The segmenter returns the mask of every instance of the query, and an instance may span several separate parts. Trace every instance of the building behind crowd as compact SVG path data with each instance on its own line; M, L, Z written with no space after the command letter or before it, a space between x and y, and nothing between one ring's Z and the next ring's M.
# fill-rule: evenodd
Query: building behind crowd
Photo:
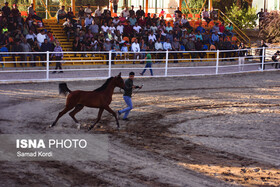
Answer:
M278 12L280 9L280 0L253 0L252 5L252 6L257 8L257 12L258 12L262 9L260 8L267 9L269 11L277 10Z

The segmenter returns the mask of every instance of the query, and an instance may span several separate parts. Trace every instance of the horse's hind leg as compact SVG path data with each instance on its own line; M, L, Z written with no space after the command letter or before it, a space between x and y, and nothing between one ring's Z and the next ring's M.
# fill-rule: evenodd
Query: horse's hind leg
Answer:
M109 106L104 109L106 110L110 113L115 117L118 129L120 128L118 119L116 113L117 112L114 112Z
M69 113L69 114L75 122L75 124L76 122L78 126L76 127L79 129L80 129L80 125L78 121L75 117L76 114L83 109L84 106L79 104L80 105L77 105L73 111Z
M51 127L55 126L57 122L59 119L60 118L66 113L72 109L74 107L70 106L66 106L64 109L64 110L61 111L58 115L56 119L53 123L53 124L50 125L50 127Z
M98 116L94 124L89 127L88 130L89 131L93 128L94 128L95 125L100 121L102 114L104 110L103 108L100 108L98 114Z

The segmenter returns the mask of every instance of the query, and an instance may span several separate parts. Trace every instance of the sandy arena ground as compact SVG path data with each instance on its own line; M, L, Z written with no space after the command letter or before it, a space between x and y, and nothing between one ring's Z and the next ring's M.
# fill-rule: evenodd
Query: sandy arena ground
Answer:
M99 126L89 133L85 129L77 130L74 121L67 115L63 116L55 127L51 129L46 129L52 122L56 116L64 107L65 97L58 95L58 83L0 84L0 134L57 134L61 133L78 134L109 134L111 147L109 161L91 162L61 162L57 161L45 162L0 162L0 186L166 186L250 186L280 186L280 76L279 71L271 72L213 76L169 78L150 78L136 79L134 84L144 84L143 89L133 97L134 107L130 115L130 121L120 121L121 125L120 132L116 131L115 120L109 113L105 112ZM104 81L97 81L67 82L70 89L92 90L100 86ZM76 115L82 124L91 124L97 116L98 109L86 108ZM118 88L115 93L111 106L115 111L125 106Z

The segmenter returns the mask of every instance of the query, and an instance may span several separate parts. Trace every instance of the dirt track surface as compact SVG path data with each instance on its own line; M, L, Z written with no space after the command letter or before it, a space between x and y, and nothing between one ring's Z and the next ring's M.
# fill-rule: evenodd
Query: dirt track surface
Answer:
M241 185L250 186L280 186L280 180L280 89L280 72L267 72L235 75L195 77L165 78L136 79L134 84L144 84L144 88L133 97L134 108L131 112L129 121L121 121L121 130L117 133L114 119L110 114L105 112L99 126L89 133L82 129L78 131L73 120L67 115L63 116L56 127L49 129L45 129L64 107L65 98L57 93L58 83L8 84L0 85L0 134L43 134L47 133L52 134L67 133L76 134L107 134L110 138L110 156L108 161L92 162L0 162L0 181L3 186L128 186L237 186ZM104 81L68 82L69 89L92 90L100 86ZM98 110L86 108L76 115L81 124L91 124L97 115ZM117 88L111 106L115 111L125 107L124 102Z

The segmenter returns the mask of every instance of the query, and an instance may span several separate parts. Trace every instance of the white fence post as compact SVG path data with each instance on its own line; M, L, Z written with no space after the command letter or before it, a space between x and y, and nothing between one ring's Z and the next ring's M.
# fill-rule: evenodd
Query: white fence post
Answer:
M219 64L219 50L217 50L217 54L216 65L216 74L218 74Z
M263 47L262 51L263 49L262 54L262 65L261 68L262 66L261 71L265 70L264 69L264 65L265 57L265 47Z
M109 65L108 76L111 77L111 66L112 64L111 59L112 55L112 51L109 51Z
M49 51L47 51L46 60L46 80L49 80Z
M165 70L165 76L167 76L168 72L168 58L169 54L167 49L166 53L166 57Z

